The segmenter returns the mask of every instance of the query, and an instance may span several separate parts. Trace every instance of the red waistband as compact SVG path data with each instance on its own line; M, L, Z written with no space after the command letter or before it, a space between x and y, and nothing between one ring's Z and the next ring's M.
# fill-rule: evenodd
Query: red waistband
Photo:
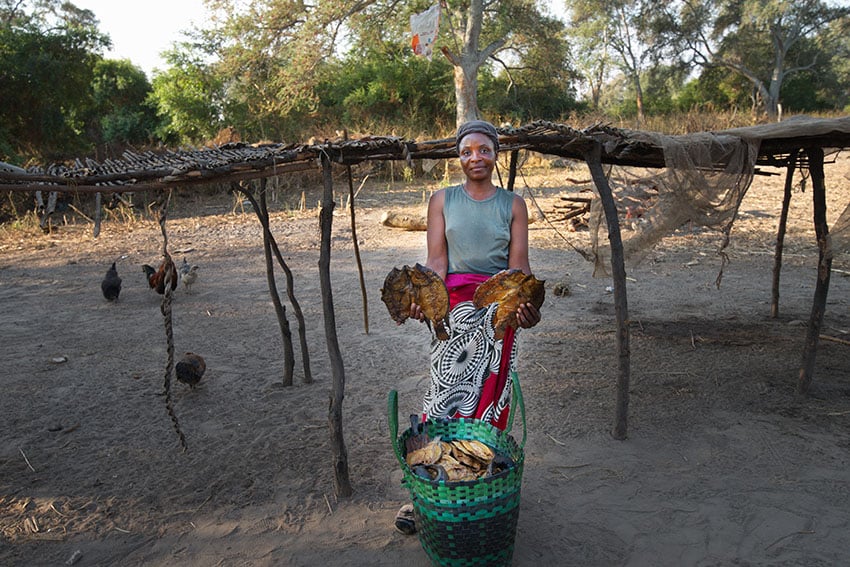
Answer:
M450 307L454 307L457 303L465 301L471 301L478 286L491 277L485 274L467 273L451 273L446 276L445 282L449 292L450 300Z

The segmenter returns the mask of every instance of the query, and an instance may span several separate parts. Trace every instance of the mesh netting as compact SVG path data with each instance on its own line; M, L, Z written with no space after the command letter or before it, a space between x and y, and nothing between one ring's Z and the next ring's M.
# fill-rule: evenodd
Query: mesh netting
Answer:
M850 253L850 205L849 203L830 230L829 234L830 238L830 249L833 256Z
M739 206L752 180L759 144L757 140L747 141L735 136L705 133L682 136L669 136L657 133L637 132L632 135L663 148L666 167L663 171L648 171L631 168L617 168L610 171L609 180L618 208L622 230L624 259L627 266L635 266L662 239L686 223L720 230L722 237L720 252L726 246L731 228ZM591 208L590 222L591 238L596 261L594 275L608 274L610 265L610 248L607 243L607 226L601 202L595 198Z

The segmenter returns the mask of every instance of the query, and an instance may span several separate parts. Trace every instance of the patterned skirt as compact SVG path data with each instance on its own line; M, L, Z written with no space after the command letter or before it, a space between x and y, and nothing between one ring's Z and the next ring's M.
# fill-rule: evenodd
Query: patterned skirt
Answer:
M517 347L513 328L508 328L503 338L496 341L492 322L497 303L477 310L470 299L477 285L486 280L486 276L475 277L471 282L468 274L458 285L453 285L453 279L451 274L447 279L452 307L449 316L450 337L442 341L432 337L431 346L430 385L423 402L424 417L471 417L489 422L502 430L507 425L512 387L511 372L516 370Z

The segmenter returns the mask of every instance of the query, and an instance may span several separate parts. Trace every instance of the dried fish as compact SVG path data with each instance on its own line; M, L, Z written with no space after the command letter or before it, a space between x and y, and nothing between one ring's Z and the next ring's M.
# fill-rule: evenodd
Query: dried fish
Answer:
M493 303L499 303L493 322L496 340L503 338L505 330L509 327L518 327L516 312L520 304L530 303L539 309L543 304L545 296L545 282L516 269L507 269L494 275L479 286L474 293L473 302L477 308L485 307Z

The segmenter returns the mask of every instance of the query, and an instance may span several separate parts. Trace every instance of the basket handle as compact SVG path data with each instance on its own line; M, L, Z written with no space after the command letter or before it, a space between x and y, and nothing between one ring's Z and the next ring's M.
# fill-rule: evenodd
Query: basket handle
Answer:
M405 462L398 443L398 392L395 390L390 390L388 396L388 407L389 431L394 452L399 463L403 465Z
M513 427L513 423L517 407L520 411L523 429L522 441L519 448L524 448L527 436L526 417L524 402L520 384L519 376L516 371L511 371L512 387L514 404L512 404L505 432L510 433Z
M514 371L511 373L514 404L512 404L507 426L504 432L508 433L512 430L513 422L516 412L517 407L520 411L522 421L523 431L522 440L519 447L524 449L526 442L527 436L526 413L518 373ZM405 461L398 443L398 392L395 390L390 390L388 394L388 413L389 431L394 452L399 463L404 465Z

